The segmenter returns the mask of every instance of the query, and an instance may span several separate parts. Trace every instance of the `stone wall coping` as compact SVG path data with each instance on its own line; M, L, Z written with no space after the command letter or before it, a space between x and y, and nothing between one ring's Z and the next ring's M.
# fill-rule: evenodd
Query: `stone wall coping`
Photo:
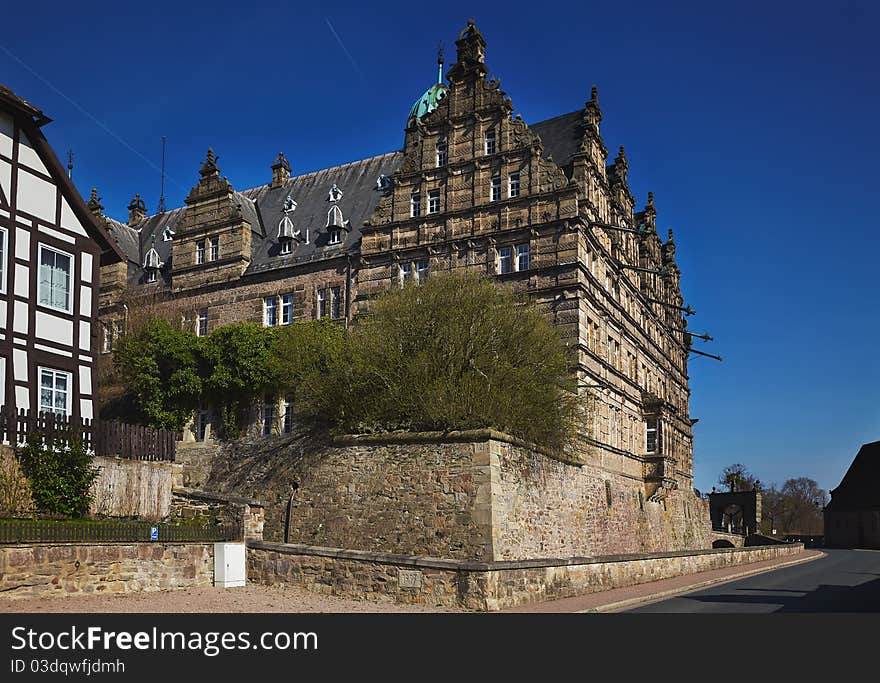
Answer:
M570 458L562 454L493 429L485 429L415 432L400 431L369 434L351 434L337 435L332 438L332 444L336 446L348 446L390 444L434 443L455 442L483 442L493 440L528 449L569 465L578 466L584 464L573 458Z
M610 563L718 554L729 554L749 552L764 549L778 549L779 545L754 546L743 548L728 548L689 550L654 553L636 553L588 557L548 558L483 562L467 560L458 560L326 547L256 541L247 541L248 548L277 552L283 554L325 557L422 568L477 572ZM805 548L802 543L792 543L786 546Z
M182 487L174 487L171 494L185 497L214 502L224 502L248 505L252 507L257 507L264 508L263 504L256 500L237 496L204 491Z

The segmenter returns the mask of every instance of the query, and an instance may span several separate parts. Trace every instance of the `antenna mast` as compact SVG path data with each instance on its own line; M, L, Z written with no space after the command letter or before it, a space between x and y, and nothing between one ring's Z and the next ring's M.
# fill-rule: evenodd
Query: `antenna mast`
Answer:
M161 185L160 196L157 211L158 213L162 213L166 211L164 194L165 176L166 141L167 140L166 136L162 136L162 152L161 175Z

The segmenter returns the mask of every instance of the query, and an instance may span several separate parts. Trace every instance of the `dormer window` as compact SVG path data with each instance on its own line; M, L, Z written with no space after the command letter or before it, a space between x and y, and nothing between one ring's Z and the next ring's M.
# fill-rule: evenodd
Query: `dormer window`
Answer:
M486 132L485 139L485 155L492 155L496 153L496 135L494 129L491 129Z
M341 243L341 229L331 229L329 232L329 237L328 244L337 244Z
M377 191L384 192L390 190L392 186L392 182L390 178L385 174L380 174L377 179L376 187Z
M162 265L159 255L155 248L152 248L146 253L143 266L146 274L146 282L151 283L158 281L158 272Z
M441 167L446 166L448 158L448 143L447 138L444 136L438 139L436 147L436 157L437 167Z
M344 222L343 215L341 209L335 205L330 208L328 212L328 217L326 227L344 227Z
M170 227L166 227L163 232L163 241L172 241L173 237L174 237L175 233Z
M292 253L292 239L284 239L280 241L280 255L288 255Z
M337 202L342 199L343 193L339 187L334 183L331 187L328 194L328 201L333 202Z
M290 217L286 214L293 209L285 209L285 214L279 223L278 234L277 236L280 244L280 254L284 255L292 253L292 243L298 234ZM285 202L285 207L288 205ZM290 198L287 199L292 202Z

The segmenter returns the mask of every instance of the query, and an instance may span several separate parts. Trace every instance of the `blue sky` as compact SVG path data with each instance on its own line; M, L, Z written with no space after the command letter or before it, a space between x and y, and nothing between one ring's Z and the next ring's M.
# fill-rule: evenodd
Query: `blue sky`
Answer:
M685 299L697 312L690 329L710 332L717 341L696 347L725 357L723 364L701 357L691 361L697 488L708 490L726 464L743 461L764 483L809 475L827 490L836 486L861 443L880 439L880 297L876 272L880 245L875 216L880 158L877 26L880 10L875 2L601 3L401 3L390 0L377 4L212 3L15 3L4 11L4 25L21 27L0 35L0 79L56 120L43 130L60 155L75 150L74 181L85 196L97 185L109 214L123 218L132 194L140 192L152 212L158 200L161 136L168 136L168 206L181 205L209 145L220 155L220 167L237 189L268 182L270 163L283 149L297 174L399 148L410 104L434 81L436 46L442 40L451 59L458 32L472 16L487 38L487 64L527 123L581 108L593 84L598 84L608 149L626 145L631 186L640 203L654 190L660 229L675 228Z

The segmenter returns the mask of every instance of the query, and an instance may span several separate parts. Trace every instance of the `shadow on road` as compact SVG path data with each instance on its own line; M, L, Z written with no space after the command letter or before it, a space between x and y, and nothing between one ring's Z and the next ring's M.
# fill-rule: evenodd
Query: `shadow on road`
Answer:
M720 604L741 605L779 605L778 613L820 613L824 612L851 613L880 612L880 578L853 586L820 584L815 590L803 591L784 589L738 589L738 594L688 595L687 598L694 601Z

